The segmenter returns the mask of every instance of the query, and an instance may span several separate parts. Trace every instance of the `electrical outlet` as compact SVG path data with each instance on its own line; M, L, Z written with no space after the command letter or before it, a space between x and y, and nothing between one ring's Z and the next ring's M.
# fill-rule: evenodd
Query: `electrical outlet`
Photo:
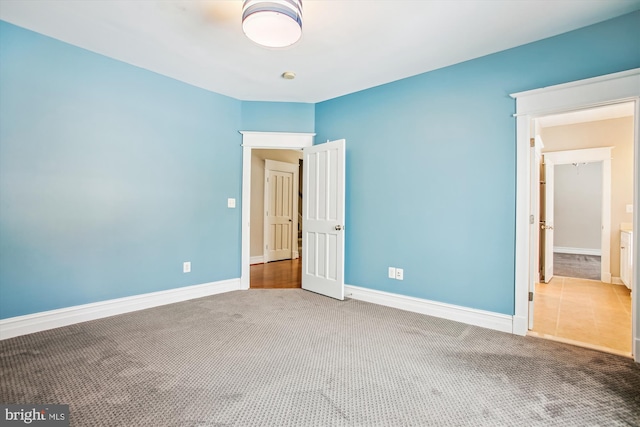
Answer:
M399 268L396 268L395 270L396 274L395 278L398 280L403 280L403 269Z
M191 272L191 262L183 262L183 273L187 273Z
M396 269L393 267L389 267L388 270L388 277L392 279L395 279L396 277Z

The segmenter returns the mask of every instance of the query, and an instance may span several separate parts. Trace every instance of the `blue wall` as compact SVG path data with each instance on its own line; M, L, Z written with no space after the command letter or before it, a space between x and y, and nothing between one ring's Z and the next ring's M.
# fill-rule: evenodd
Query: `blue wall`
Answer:
M4 318L120 297L240 277L240 208L227 209L227 197L241 198L241 101L225 97L89 52L0 21L0 318ZM182 274L182 261L192 261L192 273Z
M267 102L249 101L244 101L241 106L242 114L242 130L251 131L274 132L286 132L313 133L315 128L315 105L306 103Z
M514 103L508 93L640 67L640 12L567 34L314 105L292 103L240 102L89 52L0 21L0 319L108 299L240 277L240 208L226 209L227 197L240 198L242 168L239 130L318 132L317 140L347 138L347 223L346 282L356 285L509 314L513 313L515 198L515 138ZM388 265L405 268L405 281L394 281L386 278ZM192 261L192 274L181 273L182 261Z
M316 141L347 138L347 211L345 281L349 284L507 314L514 313L515 203L515 102L509 97L511 93L595 76L640 67L640 12L629 15L552 38L321 103L316 106ZM404 267L404 282L387 279L388 266Z

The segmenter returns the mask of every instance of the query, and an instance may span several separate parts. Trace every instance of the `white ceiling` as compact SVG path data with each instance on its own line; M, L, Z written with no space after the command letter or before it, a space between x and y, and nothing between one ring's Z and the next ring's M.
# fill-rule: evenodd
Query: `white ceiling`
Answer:
M121 0L52 0L48 1L0 0L0 19L113 58L222 94L243 100L307 102L314 103L418 74L552 36L640 9L640 0L376 0L370 1L304 0L303 37L296 45L283 49L265 49L254 44L244 36L241 27L242 0L210 1L166 0L129 1ZM284 71L295 71L296 80L285 80L280 77Z

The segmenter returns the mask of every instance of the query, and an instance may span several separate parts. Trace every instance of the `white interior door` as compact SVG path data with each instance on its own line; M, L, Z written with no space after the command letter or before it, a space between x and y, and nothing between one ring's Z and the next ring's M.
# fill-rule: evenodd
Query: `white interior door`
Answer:
M544 238L544 282L549 283L553 277L553 254L554 242L554 164L547 159L545 159L544 167L545 175L545 195L544 218L543 230Z
M345 201L345 139L312 146L304 149L304 159L303 182L304 190L303 225L302 288L340 300L344 300L344 253Z
M265 262L293 259L293 249L294 237L297 243L297 235L294 236L294 232L297 228L297 207L298 165L270 160L265 160L265 199L264 204L265 208L264 239L265 244L264 255Z

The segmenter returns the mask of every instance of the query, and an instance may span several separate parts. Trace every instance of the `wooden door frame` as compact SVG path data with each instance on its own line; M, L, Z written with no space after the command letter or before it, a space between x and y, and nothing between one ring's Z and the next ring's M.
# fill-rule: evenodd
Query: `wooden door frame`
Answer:
M242 186L241 241L241 268L240 289L245 290L249 289L250 285L250 222L251 184L251 161L253 149L285 149L299 150L313 145L314 133L259 132L251 131L239 131L242 135L243 163L242 174Z
M526 335L528 328L528 296L530 281L533 277L531 270L530 255L533 246L532 227L537 228L538 224L530 224L533 213L531 209L530 154L530 139L534 134L534 119L542 116L629 101L634 102L634 188L640 188L639 176L640 156L639 138L640 128L640 67L631 70L534 90L510 94L516 101L516 232L513 334ZM638 314L639 299L636 291L640 280L640 269L636 268L632 278L632 352L636 362L640 362L640 330ZM634 230L638 230L639 223L638 209L634 209L633 218ZM636 231L633 244L634 253L638 253L638 234ZM634 191L634 206L639 207L639 194Z
M293 177L291 192L292 208L292 216L291 220L292 224L291 241L291 259L295 259L299 258L298 243L298 218L299 178L299 164L290 163L268 159L265 159L264 203L264 212L263 217L264 225L263 236L264 248L263 252L264 262L269 262L270 260L268 256L266 246L269 235L267 213L268 209L267 200L270 193L269 184L267 178L270 170L276 170L291 173Z

